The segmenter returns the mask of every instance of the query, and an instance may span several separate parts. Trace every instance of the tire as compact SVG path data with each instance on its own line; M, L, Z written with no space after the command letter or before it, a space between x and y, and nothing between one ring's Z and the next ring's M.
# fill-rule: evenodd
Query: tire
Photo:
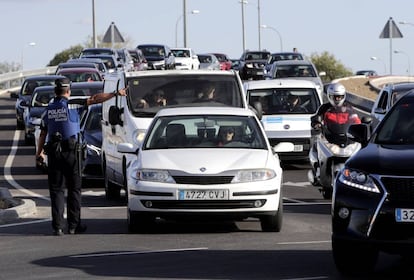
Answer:
M261 228L263 232L280 232L281 228L282 228L283 218L283 199L281 194L280 197L279 208L276 213L277 214L271 215L267 215L260 217Z
M332 198L332 194L333 192L332 188L322 187L321 190L322 195L324 199L330 199Z
M378 250L371 246L355 242L332 239L332 251L335 264L338 271L342 274L348 276L359 276L363 275L368 274L373 271L377 262L379 253Z
M139 213L132 211L128 208L127 218L128 226L128 231L131 233L146 233L151 232L151 231L154 227L155 222L155 218L150 215Z
M106 165L105 163L103 167L104 177L105 195L108 200L115 200L120 198L120 187L116 185L109 181L109 180L106 169Z
M16 123L16 129L19 130L24 130L25 128L25 123L22 121L17 120Z

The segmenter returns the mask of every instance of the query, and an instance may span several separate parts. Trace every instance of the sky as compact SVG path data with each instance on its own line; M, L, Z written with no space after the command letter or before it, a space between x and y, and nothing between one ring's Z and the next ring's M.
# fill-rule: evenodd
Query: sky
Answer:
M218 52L227 54L230 58L239 58L243 51L243 41L246 49L251 50L265 49L271 52L290 51L295 47L306 56L327 52L353 72L360 70L371 69L377 71L379 75L388 74L401 75L414 74L414 1L404 0L300 0L293 1L267 0L244 0L244 21L242 14L242 5L240 0L95 0L95 26L97 35L103 35L113 21L121 33L129 42L128 48L147 43L162 43L172 47L180 47L184 47L183 4L186 3L187 47L191 47L198 53ZM56 54L77 44L85 44L92 35L93 25L92 0L0 0L2 40L0 50L0 63L22 63L25 70L44 68ZM380 34L391 16L402 34L404 38L380 39ZM198 14L192 14L193 10L199 10ZM264 24L269 28L259 28Z

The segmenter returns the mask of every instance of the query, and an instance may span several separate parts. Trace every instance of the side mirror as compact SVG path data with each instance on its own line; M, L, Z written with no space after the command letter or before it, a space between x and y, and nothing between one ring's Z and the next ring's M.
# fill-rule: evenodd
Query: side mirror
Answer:
M132 144L130 143L119 143L117 146L117 151L121 153L127 153L136 154L138 149Z
M123 109L121 109L116 106L111 106L109 109L108 116L109 114L109 123L112 125L118 125L118 124L122 126L123 125L123 121L121 119L121 114L123 113Z
M361 143L364 147L366 145L370 136L369 133L369 126L365 124L352 124L348 129L348 131L347 136L350 140Z

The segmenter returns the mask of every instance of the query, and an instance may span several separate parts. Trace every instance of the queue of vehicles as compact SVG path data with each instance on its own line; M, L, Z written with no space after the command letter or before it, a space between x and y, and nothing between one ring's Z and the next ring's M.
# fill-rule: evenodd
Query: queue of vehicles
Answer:
M174 219L195 215L237 218L258 217L264 231L277 231L281 229L283 210L281 198L282 187L280 162L284 160L308 160L312 134L309 120L323 101L323 85L293 76L276 79L277 68L287 65L302 65L307 61L300 56L280 62L283 56L265 52L245 53L238 62L238 71L177 70L175 65L149 71L128 71L117 66L105 74L104 92L114 92L128 85L128 96L117 96L101 105L100 114L101 134L102 146L92 144L95 156L99 155L106 196L111 199L119 197L123 189L127 198L128 224L131 231L146 231L157 217ZM373 108L372 114L382 114L377 124L352 125L349 130L350 140L361 146L330 178L332 187L332 244L335 263L339 271L346 274L367 272L374 267L379 251L395 252L404 255L412 237L413 212L411 191L414 172L409 164L414 158L411 152L413 146L411 121L413 93L406 93L408 89L398 97L379 97L376 107L387 106L382 110ZM25 128L23 114L19 116L19 110L29 106L24 93L28 85L25 81L16 104L17 128ZM219 146L220 127L231 127L236 144ZM216 97L211 101L197 99L205 88L202 84L214 84ZM291 97L299 97L299 111L294 111L284 106L291 106ZM157 68L157 62L149 62L149 68ZM318 79L323 74L311 68ZM174 56L172 49L165 57ZM256 60L249 55L257 54ZM166 104L169 109L160 109Z

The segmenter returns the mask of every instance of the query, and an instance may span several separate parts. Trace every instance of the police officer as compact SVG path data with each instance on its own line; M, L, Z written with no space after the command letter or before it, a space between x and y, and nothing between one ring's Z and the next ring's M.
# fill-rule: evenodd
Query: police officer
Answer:
M65 185L67 189L67 228L69 234L81 233L86 231L86 225L82 225L80 217L81 205L81 179L79 143L80 121L80 115L83 109L92 104L101 103L115 96L115 93L98 93L86 99L77 98L75 99L69 99L71 93L70 86L70 80L65 78L55 80L55 98L49 105L42 117L41 132L39 138L36 156L36 161L41 161L44 159L43 148L48 156L48 181L51 203L52 225L54 234L59 236L63 235L64 221ZM117 94L126 95L126 89L120 89Z

